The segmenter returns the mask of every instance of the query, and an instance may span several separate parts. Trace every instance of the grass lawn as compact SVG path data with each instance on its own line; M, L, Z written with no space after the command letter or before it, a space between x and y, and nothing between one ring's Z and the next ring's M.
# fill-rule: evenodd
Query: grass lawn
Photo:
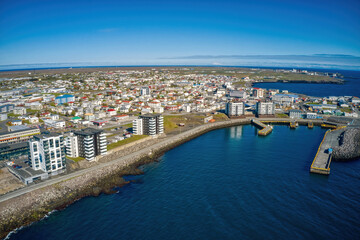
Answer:
M352 112L352 109L348 107L343 108L339 109L343 112L350 113Z
M230 119L223 113L217 113L219 114L214 114L213 116L213 120L214 119L217 121L224 121Z
M133 127L132 123L129 123L121 126L125 127L123 128L132 128Z
M77 157L73 158L73 157L66 156L66 158L67 158L74 161L75 162L77 162L86 159L82 157Z
M123 145L139 140L144 138L148 136L146 135L133 135L132 137L128 138L125 139L117 142L116 143L112 143L107 146L107 149L110 150Z
M279 113L281 114L276 114L276 118L289 118L289 116L288 115L284 113Z
M168 132L174 130L176 128L178 128L178 126L176 122L181 118L183 117L179 116L164 116L164 128L166 132Z

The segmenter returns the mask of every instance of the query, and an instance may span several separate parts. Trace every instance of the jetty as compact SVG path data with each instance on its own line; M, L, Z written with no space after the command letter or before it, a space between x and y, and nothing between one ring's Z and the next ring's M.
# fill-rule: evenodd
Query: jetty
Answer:
M251 122L256 126L260 128L262 128L258 131L258 135L265 136L272 132L272 126L267 125L263 123L258 120L254 119L253 118Z
M324 136L322 142L321 142L315 157L311 165L310 170L311 173L315 173L319 174L328 175L330 174L330 166L332 158L332 149L335 147L339 146L339 140L338 140L340 135L344 130L345 127L341 127L336 129L330 130L327 131Z
M296 121L292 121L291 123L290 121L290 128L292 129L296 129L298 127L298 123Z

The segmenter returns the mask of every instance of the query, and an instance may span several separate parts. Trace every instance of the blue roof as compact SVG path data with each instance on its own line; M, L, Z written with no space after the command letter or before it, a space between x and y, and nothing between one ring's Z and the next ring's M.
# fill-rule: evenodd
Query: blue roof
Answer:
M73 97L75 96L72 95L67 94L60 96L56 97L56 99L64 98Z

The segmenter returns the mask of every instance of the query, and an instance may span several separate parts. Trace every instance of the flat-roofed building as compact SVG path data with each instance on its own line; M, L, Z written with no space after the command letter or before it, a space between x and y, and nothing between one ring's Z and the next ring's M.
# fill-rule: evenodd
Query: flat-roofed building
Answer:
M164 133L163 115L159 114L146 114L144 115L139 116L139 119L135 119L133 122L133 131L135 135L148 135L153 136L158 135Z
M257 102L256 105L256 113L257 117L274 117L275 113L275 109L274 104L273 102Z
M245 116L245 106L244 102L230 102L226 103L226 114L230 117L241 117Z
M293 109L291 110L289 110L289 117L292 118L302 118L302 112L301 110Z
M48 173L62 172L66 168L65 155L65 150L64 139L63 135L55 133L48 134L43 134L35 136L29 142L29 159L31 168L35 170L41 170Z
M65 148L67 156L72 157L74 158L79 157L78 137L73 133L69 133L71 134L65 138L65 144L66 148Z
M40 130L36 128L26 128L28 129L18 130L17 130L9 132L0 133L0 143L9 143L7 144L23 142L27 141L35 135L40 134Z
M74 133L78 140L78 148L79 156L85 158L89 161L91 161L95 160L95 157L101 155L106 155L107 153L107 142L105 133L101 130L92 128L85 128L87 129L83 129L80 131L75 131Z

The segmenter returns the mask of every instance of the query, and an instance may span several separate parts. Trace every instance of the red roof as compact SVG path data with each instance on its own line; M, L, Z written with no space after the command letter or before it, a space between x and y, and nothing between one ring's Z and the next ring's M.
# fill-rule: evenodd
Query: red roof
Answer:
M116 111L113 109L109 109L106 111L110 112L111 111Z

